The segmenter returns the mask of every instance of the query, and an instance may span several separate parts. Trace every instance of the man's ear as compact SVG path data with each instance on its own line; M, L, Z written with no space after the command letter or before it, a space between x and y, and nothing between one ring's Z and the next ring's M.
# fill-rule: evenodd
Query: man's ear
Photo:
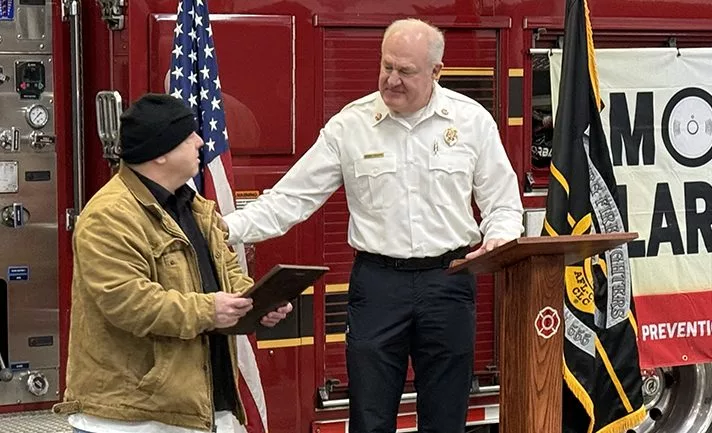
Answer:
M439 79L440 74L443 66L443 63L438 63L434 65L433 70L433 79L435 80Z
M166 72L164 79L164 91L166 94L170 94L171 93L170 88L170 78L171 74L170 67Z

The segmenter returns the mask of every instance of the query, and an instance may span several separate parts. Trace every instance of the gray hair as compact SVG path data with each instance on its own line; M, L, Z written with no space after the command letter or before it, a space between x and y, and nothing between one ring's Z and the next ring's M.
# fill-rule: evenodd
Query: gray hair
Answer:
M387 38L398 31L417 28L422 29L428 38L428 53L429 60L434 64L442 63L445 43L442 31L436 27L419 19L413 18L407 18L394 21L389 25L385 31L382 42L382 47Z

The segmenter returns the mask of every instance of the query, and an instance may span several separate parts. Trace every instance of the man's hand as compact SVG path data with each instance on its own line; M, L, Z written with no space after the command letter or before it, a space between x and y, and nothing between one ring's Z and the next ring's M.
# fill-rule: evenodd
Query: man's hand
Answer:
M481 245L478 249L467 254L465 258L468 259L472 259L479 256L484 254L508 242L503 239L491 239Z
M221 230L225 232L229 232L229 227L225 221L224 220L222 216L219 212L216 212L218 220L218 226Z
M215 293L215 328L226 328L234 325L253 308L253 300L250 298L243 298L236 294L230 294L222 291Z
M293 310L293 307L291 303L289 303L277 309L277 311L270 312L261 319L261 325L268 327L273 327L280 321L286 318L287 314Z

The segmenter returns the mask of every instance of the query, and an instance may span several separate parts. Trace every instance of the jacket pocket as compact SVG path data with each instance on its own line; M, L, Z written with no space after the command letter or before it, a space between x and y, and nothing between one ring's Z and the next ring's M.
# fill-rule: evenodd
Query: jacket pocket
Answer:
M140 380L137 387L140 390L147 393L152 394L158 391L165 382L167 375L167 367L173 351L171 349L170 343L164 342L160 340L154 340L153 345L154 365Z
M354 161L354 184L355 190L353 196L364 205L372 209L382 209L388 207L393 204L394 200L388 200L388 194L390 189L395 188L397 180L397 162L395 156L385 156L380 158L364 159L359 159Z
M154 249L154 257L156 261L157 274L154 279L166 290L176 290L183 293L201 291L195 285L195 281L193 275L196 271L192 262L192 253L188 244L178 239L174 239Z
M448 155L438 154L429 156L429 200L438 205L454 205L471 200L473 183L473 164L469 156L465 155Z

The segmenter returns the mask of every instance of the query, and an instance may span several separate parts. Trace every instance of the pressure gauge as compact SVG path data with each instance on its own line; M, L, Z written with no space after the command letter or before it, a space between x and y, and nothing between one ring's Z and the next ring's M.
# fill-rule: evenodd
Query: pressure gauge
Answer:
M40 129L44 127L48 123L49 117L49 113L46 107L42 105L36 104L28 108L26 114L26 119L28 123L32 128L36 129Z

